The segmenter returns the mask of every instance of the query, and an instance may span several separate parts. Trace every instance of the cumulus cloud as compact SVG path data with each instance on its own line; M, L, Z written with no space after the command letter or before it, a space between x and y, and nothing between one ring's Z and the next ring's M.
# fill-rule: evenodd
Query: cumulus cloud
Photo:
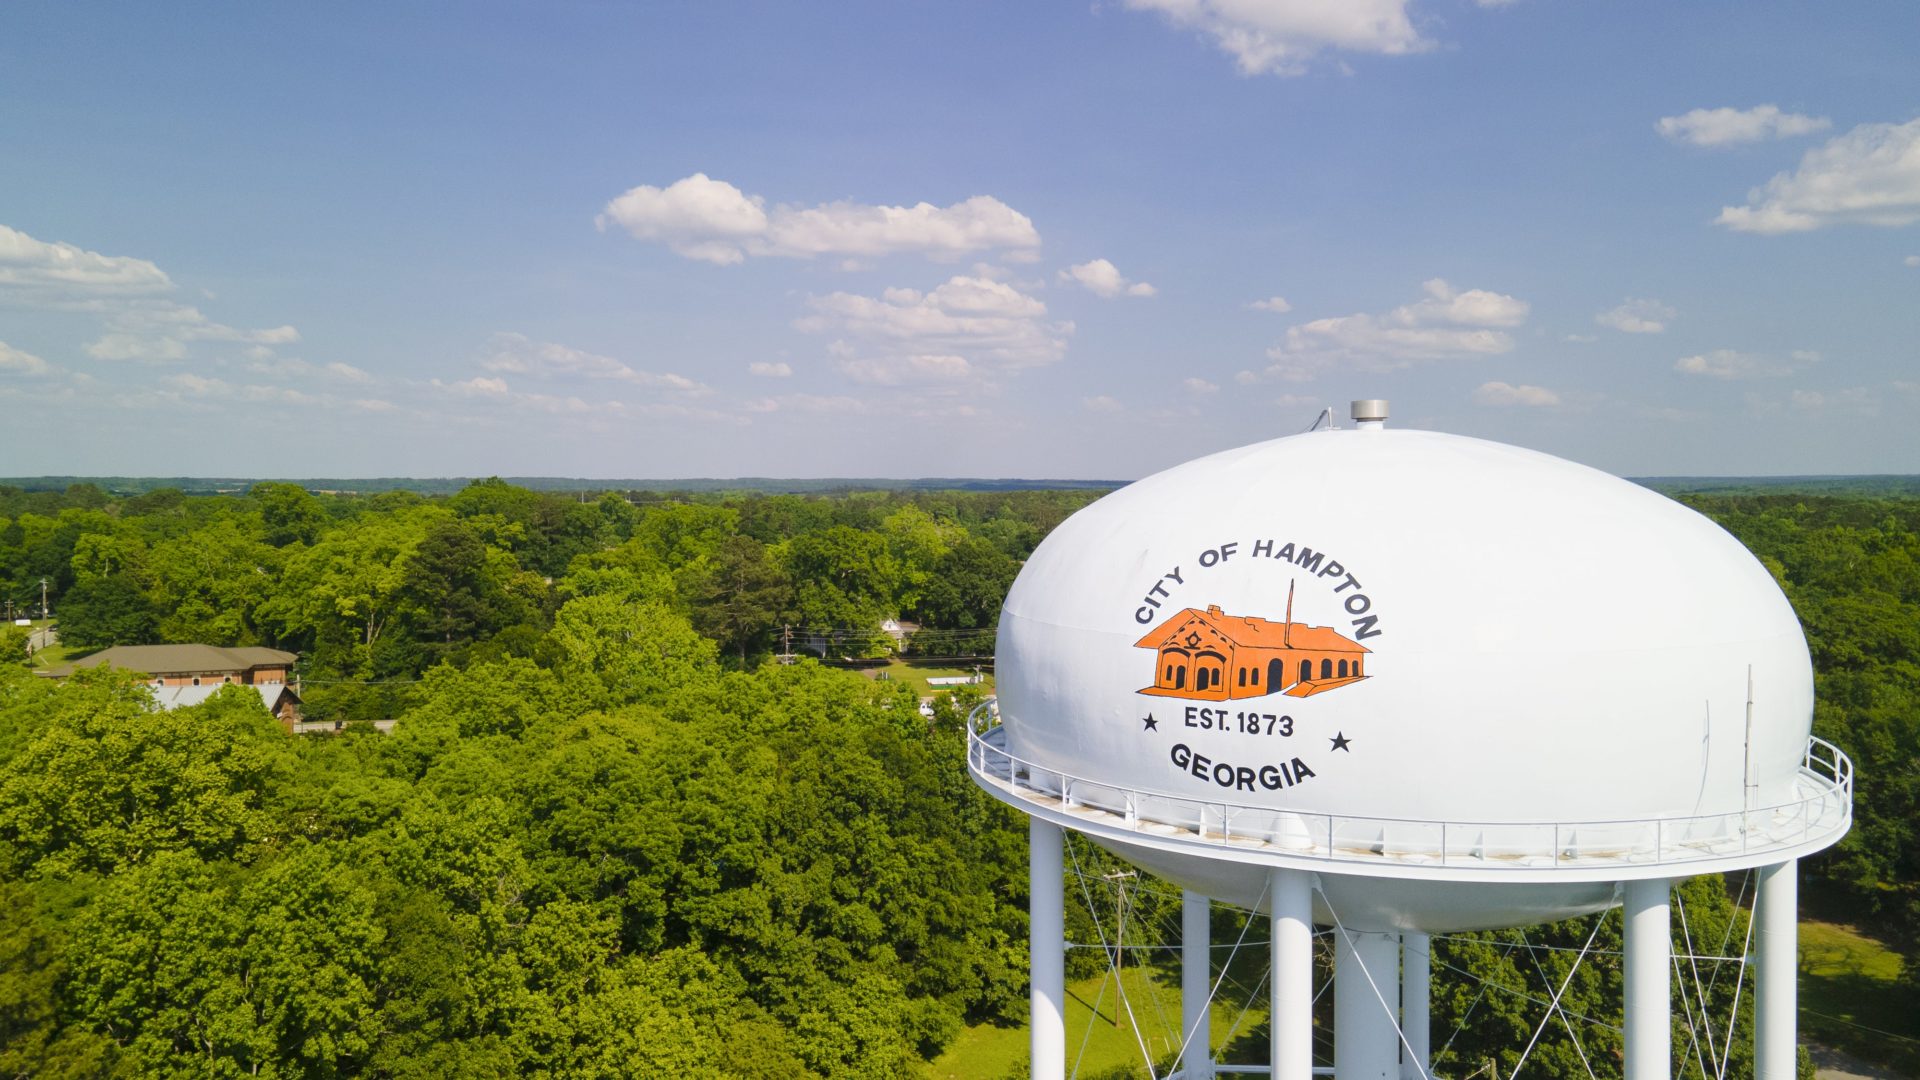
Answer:
M1803 367L1821 362L1821 354L1810 351L1796 351L1783 358L1728 349L1717 349L1705 353L1682 357L1676 361L1675 370L1681 373L1730 380L1785 376Z
M1725 206L1715 222L1737 231L1771 234L1809 231L1830 225L1851 224L1897 227L1920 222L1920 118L1901 124L1864 124L1806 153L1794 173L1781 172L1764 185L1749 192L1747 206Z
M57 303L86 297L151 295L167 292L174 287L169 277L150 261L130 257L108 256L66 243L41 241L15 229L0 224L0 296L26 302Z
M871 257L900 253L919 253L938 258L953 258L985 250L1005 249L1011 254L1037 248L1041 240L1030 219L992 196L978 195L943 208L924 202L909 206L872 205L843 201L807 206L777 204L769 207L763 196L746 194L732 184L697 173L663 187L638 185L610 201L595 222L603 230L616 225L637 239L661 244L685 257L726 266L752 256L812 257L822 255Z
M1123 295L1141 297L1150 297L1156 294L1155 286L1142 282L1136 283L1128 281L1111 261L1103 258L1076 265L1060 272L1059 277L1062 282L1075 282L1101 297L1110 299Z
M1595 322L1603 326L1626 333L1643 334L1661 333L1666 329L1667 323L1676 317L1678 311L1656 299L1646 298L1628 298L1618 306L1595 316Z
M1210 395L1219 392L1219 385L1202 378L1190 377L1183 380L1182 385L1189 393L1198 396Z
M1480 289L1458 291L1440 278L1423 283L1425 298L1380 315L1365 313L1322 319L1290 327L1283 341L1267 351L1273 363L1267 374L1296 381L1309 379L1326 367L1341 366L1372 372L1395 370L1423 362L1497 355L1511 351L1515 343L1507 330L1523 325L1531 306L1513 296Z
M1903 261L1904 265L1910 268L1920 268L1920 254L1906 256Z
M1267 299L1256 301L1247 305L1250 309L1282 314L1292 311L1292 305L1284 298L1280 296L1274 296Z
M197 309L166 297L177 288L167 274L149 260L101 254L68 243L43 241L0 224L0 304L72 312L99 321L102 332L85 350L93 359L168 362L188 358L192 342L218 342L238 344L265 351L299 340L299 332L289 325L248 331L215 321Z
M747 401L742 406L748 413L769 414L783 411L819 415L859 415L873 412L873 405L863 399L846 395L819 395L803 393L795 393L772 397L764 397Z
M546 379L575 378L593 380L611 380L648 388L695 394L711 392L709 387L679 374L641 372L616 359L557 343L537 341L516 332L499 332L492 336L480 364L484 370L501 373L526 375Z
M52 372L52 366L38 356L0 341L0 374L35 376L42 376Z
M1560 405L1561 399L1557 393L1547 388L1525 384L1515 385L1499 381L1488 381L1472 391L1472 400L1478 404L1492 406L1548 407Z
M1414 28L1407 12L1408 0L1125 0L1129 8L1156 11L1177 27L1201 32L1232 57L1243 74L1301 75L1309 61L1324 50L1403 56L1432 47Z
M758 377L781 378L791 377L792 373L792 367L787 362L777 362L757 361L749 364L748 369L750 374Z
M1727 107L1710 109L1698 108L1677 116L1662 117L1654 127L1664 137L1672 141L1703 147L1718 147L1805 135L1831 128L1830 119L1783 112L1776 105L1767 104L1744 110Z
M1110 395L1105 394L1087 397L1082 399L1083 408L1090 412L1106 414L1118 413L1124 410L1123 404Z
M1831 391L1823 391L1800 389L1790 391L1787 404L1795 410L1805 412L1843 412L1864 415L1872 415L1878 412L1880 401L1879 395L1867 387L1854 387Z
M342 362L330 362L323 364L314 364L300 358L282 358L274 356L270 350L262 350L260 354L245 365L248 371L285 377L330 379L354 383L367 383L372 381L372 375L361 368Z
M801 332L837 335L829 350L843 374L865 383L944 382L1053 363L1064 355L1073 323L1047 321L1045 303L1007 283L959 274L930 291L891 287L875 298L841 291L809 299L813 313L794 322Z
M96 359L114 361L170 362L187 358L193 342L218 342L248 345L251 356L272 355L272 348L299 341L299 334L291 325L249 331L216 322L192 306L165 301L140 300L115 307L106 318L106 333L85 347L88 355Z

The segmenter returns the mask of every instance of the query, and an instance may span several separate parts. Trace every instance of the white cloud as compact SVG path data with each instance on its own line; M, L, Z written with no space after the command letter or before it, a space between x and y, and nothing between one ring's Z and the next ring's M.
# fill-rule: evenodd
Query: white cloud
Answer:
M918 354L902 357L847 357L838 362L839 370L855 382L873 385L898 385L914 383L946 382L964 380L975 374L973 367L964 357L948 354Z
M1627 298L1621 305L1595 315L1595 323L1626 333L1643 334L1662 333L1666 328L1667 323L1676 317L1678 311L1656 299L1646 298Z
M1218 384L1196 377L1190 377L1183 380L1182 385L1188 392L1197 396L1211 395L1218 392L1220 388Z
M681 256L723 265L741 262L748 256L811 257L825 255L873 257L899 253L921 253L942 259L993 249L1008 249L1009 257L1041 243L1030 219L991 196L978 195L943 208L922 202L910 207L860 204L844 200L810 207L778 204L769 209L763 196L748 195L730 184L698 172L662 188L641 184L610 201L595 221L602 230L615 224L639 240L661 243Z
M44 242L0 224L0 295L29 303L66 302L87 297L148 295L170 291L174 284L154 263L142 259L104 255L62 242Z
M764 414L785 411L815 414L850 415L865 414L871 410L866 400L844 395L819 395L798 393L750 400L742 406L750 413Z
M1581 334L1568 334L1563 337L1566 342L1580 344L1591 344L1599 341L1599 335Z
M1514 385L1498 381L1489 381L1472 391L1472 400L1478 404L1492 406L1548 407L1560 405L1561 399L1557 393L1547 388L1525 384Z
M1728 380L1783 376L1803 367L1819 363L1822 358L1819 353L1810 351L1794 351L1786 359L1728 349L1718 349L1705 353L1682 357L1676 361L1675 370L1682 373Z
M1235 374L1234 378L1235 382L1241 385L1252 385L1257 383L1260 378L1259 374L1250 370L1241 370Z
M351 383L367 383L374 379L371 374L355 366L337 361L319 365L297 358L282 358L274 356L270 350L259 349L245 365L248 371L285 377L310 378L328 378Z
M1743 110L1726 107L1711 109L1697 108L1681 115L1661 118L1654 127L1662 136L1673 141L1703 147L1717 147L1799 136L1825 130L1831 127L1830 119L1783 112L1775 105L1766 104Z
M1715 222L1737 231L1771 234L1807 231L1839 223L1897 227L1920 222L1920 118L1901 124L1864 124L1806 153L1795 173L1778 173L1768 183L1749 192L1747 206L1724 208Z
M1904 265L1910 268L1920 268L1920 254L1906 256L1903 261Z
M1419 52L1431 46L1414 28L1407 14L1408 0L1125 0L1130 9L1158 11L1174 25L1210 36L1218 47L1233 56L1242 74L1298 75L1305 71L1309 60L1323 50L1395 55Z
M396 411L397 407L393 402L382 399L363 398L352 401L353 406L364 411L380 413Z
M84 351L99 360L175 361L187 358L193 342L214 342L244 345L249 356L271 355L272 348L299 341L298 331L289 325L248 331L214 321L195 308L164 297L176 287L167 274L149 260L102 254L65 243L42 241L0 224L0 303L75 313L99 321L102 332Z
M1292 310L1292 305L1284 298L1280 296L1274 296L1267 299L1253 302L1247 305L1250 309L1283 314Z
M1098 395L1083 398L1082 402L1083 406L1087 411L1106 414L1118 413L1124 410L1124 406L1116 399L1109 395Z
M1787 405L1797 411L1812 413L1838 412L1859 415L1874 415L1879 411L1880 399L1878 394L1866 387L1854 387L1831 391L1797 389L1790 391L1787 400Z
M1059 279L1065 282L1076 282L1101 297L1110 299L1123 295L1142 297L1152 297L1157 291L1150 283L1130 283L1111 261L1103 258L1076 265L1060 272Z
M777 378L785 378L792 376L792 368L787 362L775 362L757 361L749 364L748 369L751 375L762 377Z
M810 298L813 313L794 322L802 332L839 335L829 347L843 373L859 381L870 383L940 382L1048 364L1064 356L1073 323L1048 323L1044 303L1006 283L961 274L927 292L906 288L889 288L877 298L842 292Z
M505 379L494 377L477 376L470 379L449 384L450 388L457 392L496 397L504 397L511 391ZM440 385L437 379L434 385Z
M548 379L577 378L620 381L642 387L697 394L710 392L710 388L692 379L673 373L654 373L638 371L618 360L557 343L535 341L520 333L500 332L492 335L480 365L486 371L526 375Z
M1505 331L1523 324L1531 307L1513 296L1482 290L1457 291L1441 278L1423 283L1426 298L1379 315L1360 314L1316 320L1289 328L1282 343L1268 350L1270 375L1297 381L1311 378L1321 369L1338 365L1372 373L1403 368L1422 362L1499 355L1513 349L1513 337Z
M14 347L0 340L0 374L35 376L47 375L55 369L45 361L36 355Z

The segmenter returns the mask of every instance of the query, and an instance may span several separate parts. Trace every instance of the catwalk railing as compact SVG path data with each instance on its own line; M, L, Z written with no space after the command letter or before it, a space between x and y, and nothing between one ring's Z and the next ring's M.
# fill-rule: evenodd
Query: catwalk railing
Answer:
M978 781L1022 801L1072 814L1090 823L1151 837L1343 863L1425 865L1493 870L1633 864L1667 864L1766 855L1844 831L1851 819L1854 776L1851 760L1833 744L1814 736L1808 740L1796 786L1801 798L1729 812L1660 818L1525 823L1428 820L1305 813L1118 786L1029 761L1009 753L994 701L989 700L969 714L968 767Z

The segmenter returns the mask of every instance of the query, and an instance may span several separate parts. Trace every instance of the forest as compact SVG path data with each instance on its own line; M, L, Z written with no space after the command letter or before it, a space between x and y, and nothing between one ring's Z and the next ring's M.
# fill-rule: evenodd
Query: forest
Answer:
M963 713L976 698L964 687L923 714L913 687L848 670L893 651L934 658L990 656L997 609L1022 561L1046 533L1100 490L562 493L483 479L446 496L315 494L295 484L261 483L231 495L0 488L0 595L24 611L50 596L64 652L151 641L271 646L297 652L306 715L346 722L340 736L291 736L240 690L165 713L128 673L86 670L61 683L32 673L24 628L0 628L0 1076L559 1077L916 1077L967 1028L1025 1022L1025 823L976 790L964 771ZM1679 495L1758 553L1799 610L1817 664L1817 729L1859 765L1857 825L1841 847L1807 864L1802 906L1867 925L1905 951L1910 992L1920 980L1920 500L1768 490ZM1436 958L1471 978L1436 982L1435 1031L1456 1031L1440 1063L1461 1075L1488 1061L1505 1076L1538 1017L1523 989L1565 972L1571 950L1618 944L1618 916L1533 929L1527 950L1500 934L1456 936ZM1569 1010L1598 1018L1576 1038L1549 1027L1529 1063L1529 1075L1578 1077L1617 1058L1618 966L1591 965L1567 989ZM1743 882L1697 878L1682 889L1694 937L1739 941L1750 892ZM1744 1033L1685 1073L1743 1075ZM1093 941L1106 898L1095 894L1068 921L1074 941ZM1150 926L1178 899L1143 888L1129 917ZM1709 1003L1727 1012L1738 980L1714 979ZM1080 849L1082 873L1112 870L1095 848ZM1075 951L1076 974L1105 966L1098 950ZM1222 910L1215 937L1229 941L1244 925ZM1265 1038L1256 1024L1238 1045L1252 1058ZM397 719L387 736L357 721Z

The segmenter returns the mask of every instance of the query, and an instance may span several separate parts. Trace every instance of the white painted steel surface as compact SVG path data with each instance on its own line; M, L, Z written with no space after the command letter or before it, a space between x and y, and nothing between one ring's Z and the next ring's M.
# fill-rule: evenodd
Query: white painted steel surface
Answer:
M1334 1017L1335 1062L1334 1073L1337 1080L1397 1080L1399 1069L1398 1007L1400 942L1397 934L1334 931L1335 958Z
M1281 868L1268 871L1267 904L1270 915L1271 948L1270 999L1270 1075L1277 1080L1308 1080L1314 1073L1312 1065L1313 877L1302 871Z
M1736 540L1699 514L1642 487L1571 462L1501 444L1426 431L1320 431L1211 455L1141 480L1072 515L1028 559L1004 606L998 641L999 697L1011 754L1040 767L1122 789L1352 819L1510 824L1695 819L1745 810L1747 673L1753 671L1753 782L1759 806L1794 803L1813 702L1810 662L1797 619L1767 572ZM1227 630L1196 627L1192 650L1235 655L1209 661L1137 644L1184 610L1206 615ZM1344 649L1364 675L1355 682L1321 677L1320 659L1280 641L1302 636ZM1192 664L1194 682L1153 693L1165 659ZM1188 727L1189 708L1224 708L1229 729ZM1241 671L1288 658L1256 686L1241 686ZM1203 777L1176 763L1179 745L1208 759ZM1234 714L1260 714L1260 734L1243 732ZM1299 759L1312 773L1300 780L1276 770ZM1248 791L1241 772L1277 767ZM1221 633L1270 643L1226 648ZM1295 665L1304 656L1314 670L1303 689ZM1197 693L1204 665L1223 677ZM1567 839L1616 847L1621 836ZM1292 736L1263 717L1292 717ZM1439 838L1415 835L1405 842L1435 848Z
M1057 826L1037 817L1030 819L1030 1059L1032 1080L1064 1080L1066 1065L1065 1027L1064 832Z
M1670 883L1665 880L1651 879L1628 882L1623 889L1624 953L1625 1080L1671 1080L1671 962Z
M1797 1063L1797 861L1789 860L1760 870L1755 912L1758 959L1755 986L1756 994L1755 1008L1756 1080L1795 1080Z
M1182 1037L1187 1047L1182 1057L1182 1075L1189 1080L1208 1080L1212 1077L1210 1035L1210 994L1212 986L1210 926L1211 899L1205 895L1188 889L1183 892L1182 923Z

